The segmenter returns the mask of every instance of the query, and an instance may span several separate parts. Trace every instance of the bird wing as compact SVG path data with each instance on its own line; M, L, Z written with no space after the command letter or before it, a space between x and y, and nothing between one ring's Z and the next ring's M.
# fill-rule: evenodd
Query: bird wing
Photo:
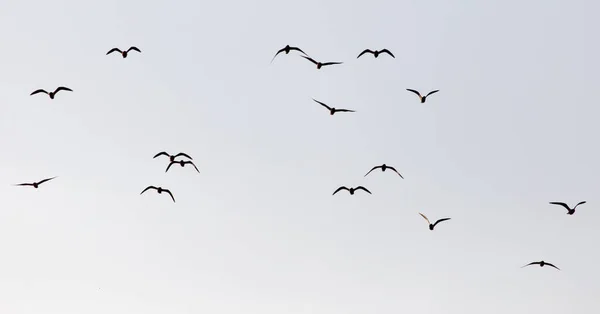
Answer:
M193 160L193 158L186 154L182 152L179 153L174 156L174 158L181 156L183 156L191 160Z
M331 107L328 106L322 102L321 102L317 100L314 99L312 100L318 103L323 106L329 110L331 110Z
M142 51L137 48L138 47L132 46L126 51L128 52L132 50L142 53L140 52Z
M199 171L195 164L191 161L184 161L184 164L191 164L197 171L199 174Z
M340 187L334 191L335 192L331 195L334 195L338 192L342 190L346 190L350 191L349 190L347 187L343 186Z
M441 222L452 219L450 218L442 218L444 219L440 219L436 221L433 225L435 228L435 224L436 225Z
M568 210L569 211L571 210L568 205L562 202L551 202L548 204L558 205L562 206Z
M41 181L37 183L39 185L43 183L51 180L57 177L55 176L56 177L47 178L43 180L41 180Z
M550 263L546 263L548 262L544 263L549 266L553 267L558 270L561 270L559 268L554 265Z
M575 205L574 209L578 206L586 203L586 201L583 201L579 202L579 203Z
M404 179L403 177L394 167L388 166L387 168L391 169L393 171L399 175L400 177Z
M362 186L359 186L354 189L356 190L363 190L368 193L371 194L372 194L368 189Z
M393 57L394 58L396 57L392 54L393 53L388 50L388 49L384 49L379 52L381 53L386 53Z
M414 93L420 97L422 97L420 93L417 91L413 89L406 89L406 90Z
M285 48L283 48L277 51L277 52L272 59L271 62L272 63L277 55L285 50Z
M157 187L153 186L149 186L145 188L140 194L140 195L144 193L146 191L150 189L154 189L157 190Z
M439 90L434 90L430 92L424 97L428 97L428 96L433 94L439 92Z
M38 93L43 93L48 94L48 92L43 89L39 89L35 91L30 94L30 95L34 95Z
M295 50L301 52L306 55L307 55L306 53L299 48L297 47L290 47L290 50Z
M366 49L360 53L357 57L357 59L361 56L366 53L371 53L371 54L375 53L373 51L369 49Z
M164 155L170 157L170 156L167 152L161 151L163 152L160 152L153 157L153 158L157 158L159 156Z
M310 57L304 56L300 56L310 61L315 64L317 64L319 63Z
M420 213L419 214L428 222L426 223L431 224L429 220L424 214Z
M164 192L168 193L171 197L173 201L174 203L175 201L174 197L170 190L166 189L163 189Z
M61 86L59 88L58 86L54 92L55 94L59 91L63 90L67 91L71 91L73 90L67 87Z
M14 186L33 186L33 183L22 183L21 184L17 184Z
M343 62L325 62L327 63L322 63L322 66L332 65L343 64Z
M113 48L107 52L106 55L107 55L113 52L118 51L119 53L123 53L122 52L119 48Z
M532 262L528 264L521 267L521 268L532 265L539 264L541 263L539 262Z
M178 161L171 161L165 171L166 172L169 170L172 165L178 163Z
M373 167L369 172L366 172L368 173L364 175L365 177L374 170L383 167L381 166L377 166Z
M346 109L335 109L336 112L355 112L354 110Z

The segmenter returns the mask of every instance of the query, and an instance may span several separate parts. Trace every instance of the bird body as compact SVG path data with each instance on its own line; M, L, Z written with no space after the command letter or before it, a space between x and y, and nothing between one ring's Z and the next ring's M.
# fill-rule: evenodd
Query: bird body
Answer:
M349 188L344 186L342 186L337 189L336 189L332 195L334 195L340 191L342 190L346 190L351 194L349 195L354 195L355 191L359 190L363 190L368 193L371 194L372 194L369 190L362 186L360 186L353 188L354 187Z
M537 264L541 266L539 267L544 267L546 265L550 266L558 270L561 270L553 264L543 261L544 260L537 262L532 262L528 264L521 267L522 268L528 266Z
M171 166L171 165L176 164L180 164L181 167L183 167L187 164L191 164L196 170L199 174L199 170L198 169L192 161L188 161L180 160L179 161L173 160L172 162L171 160L168 166L165 171L166 172L168 171Z
M388 49L376 50L365 49L365 50L360 53L357 57L357 59L366 53L371 53L376 58L378 58L379 55L383 53L386 53L392 57L395 58L395 57Z
M581 201L572 208L569 207L566 203L560 202L551 202L548 204L558 205L562 206L567 209L567 213L568 215L572 215L574 214L577 207L578 206L586 203L586 201Z
M174 197L170 190L162 188L163 187L147 186L140 194L140 195L144 193L146 191L150 189L152 189L156 190L158 194L162 194L162 192L169 194L173 201L174 203L175 201Z
M414 93L419 96L421 103L425 103L426 99L428 96L433 94L439 92L439 90L434 90L430 92L424 96L421 95L417 90L411 89L406 89L406 90Z
M122 57L122 58L126 58L128 56L128 52L132 50L135 51L142 53L141 52L137 47L133 46L126 50L121 50L118 48L113 48L106 53L106 55L116 51L117 52L121 53Z
M429 230L433 231L436 225L441 222L448 220L452 219L450 218L443 218L436 221L435 223L431 224L429 220L424 214L420 213L419 213L427 222L429 225Z
M30 94L30 96L33 95L40 93L44 93L48 95L49 95L50 99L54 99L56 94L61 90L70 91L72 92L72 88L71 90L70 88L61 86L61 87L56 88L55 91L51 92L47 92L46 90L42 89L35 90L35 91Z
M403 177L394 167L386 165L387 164L381 164L383 165L373 167L368 173L364 175L365 177L374 170L379 168L384 172L387 170L385 169L389 169L393 171L398 174L402 179Z

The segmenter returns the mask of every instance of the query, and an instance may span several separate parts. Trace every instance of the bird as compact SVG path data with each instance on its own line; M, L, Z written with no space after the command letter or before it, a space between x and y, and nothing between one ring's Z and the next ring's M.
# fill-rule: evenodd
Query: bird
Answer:
M120 53L121 53L122 57L125 58L127 57L129 51L133 50L141 53L141 52L137 47L133 46L132 45L129 49L125 50L121 50L118 48L113 48L106 53L107 56L109 54L116 51Z
M335 112L355 112L354 110L346 109L338 109L330 107L323 103L313 98L313 102L314 101L320 104L324 107L328 109L330 111L330 115L334 115Z
M362 186L360 186L353 188L348 188L344 186L342 186L335 190L335 192L331 195L335 195L338 192L342 190L345 190L349 191L350 195L354 195L355 191L359 190L363 190L368 193L371 194L372 194L369 190Z
M183 167L187 164L191 164L197 171L199 174L199 170L198 169L192 161L188 161L180 160L178 161L171 161L165 171L166 172L168 171L171 166L171 165L176 164L180 164L181 167Z
M532 265L537 264L539 264L541 268L542 267L546 265L556 268L557 270L561 270L559 268L552 264L544 261L541 261L537 262L532 262L528 264L521 267L521 268Z
M160 194L163 192L164 192L168 193L171 197L174 203L175 201L174 197L170 190L162 188L163 187L147 186L140 194L140 195L144 193L146 191L150 189L154 189L155 190Z
M560 205L566 208L568 212L566 213L569 215L573 215L575 212L575 210L577 207L578 206L586 203L586 201L582 201L577 204L571 209L568 205L562 202L551 202L548 204L559 205Z
M450 218L443 218L438 220L433 224L431 224L429 220L424 214L420 213L419 213L429 224L429 229L433 231L435 226L439 223L448 220L452 219Z
M313 59L310 57L304 56L300 56L310 61L316 65L317 67L317 69L319 69L323 66L334 65L341 64L344 62L323 62L325 63L318 62Z
M162 151L155 155L153 158L156 158L162 155L168 156L169 157L171 162L175 161L175 158L181 156L183 156L191 160L193 160L193 158L186 154L182 152L179 153L175 155L171 155L166 152Z
M60 86L62 87L55 88L57 89L53 92L48 92L43 89L40 89L36 90L30 94L30 96L33 95L40 93L44 93L49 95L50 99L54 99L55 96L57 92L62 91L60 90L71 91L72 93L72 89L69 89L71 88Z
M286 53L284 54L289 54L289 52L294 50L297 51L298 51L306 55L307 55L306 53L299 48L297 47L293 47L289 45L286 45L285 47L277 51L277 52L272 59L271 62L272 63L275 58L279 53L284 52Z
M379 54L386 53L390 55L391 57L395 58L395 57L388 49L376 50L365 49L364 51L360 53L357 57L357 59L361 56L366 53L370 53L374 55L375 58L378 58Z
M428 96L438 92L440 90L434 90L430 92L426 95L425 96L421 96L421 94L417 91L413 89L405 89L408 91L412 92L416 94L420 97L421 103L425 103L426 99Z
M32 186L37 189L42 183L49 181L55 178L56 178L56 176L54 177L45 179L38 182L30 183L26 183L16 184L16 186Z
M385 164L381 164L383 165L373 167L368 173L364 175L365 177L374 170L380 168L381 168L382 172L385 172L387 168L395 172L402 178L404 177L393 167Z

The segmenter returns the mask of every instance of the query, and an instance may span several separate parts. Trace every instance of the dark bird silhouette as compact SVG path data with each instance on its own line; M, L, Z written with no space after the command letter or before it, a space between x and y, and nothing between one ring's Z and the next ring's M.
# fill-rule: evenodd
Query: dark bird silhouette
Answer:
M306 56L300 56L310 61L316 65L317 67L317 69L319 69L324 66L333 65L341 64L344 62L323 62L325 63L318 62L311 58Z
M558 205L562 206L567 209L568 212L566 213L569 215L573 215L575 212L575 210L577 207L578 206L586 203L586 201L582 201L575 205L572 209L566 204L562 202L551 202L548 204Z
M381 164L383 165L373 167L368 173L364 175L365 177L374 170L379 168L384 172L387 170L385 169L389 169L395 172L402 178L403 178L402 176L394 167L386 165L387 164Z
M72 93L72 89L65 87L61 87L63 86L56 88L57 89L53 92L48 92L43 89L39 89L31 93L30 96L33 95L40 93L44 93L49 95L50 99L54 99L55 96L57 92L62 91L60 90L71 91Z
M272 63L276 56L282 52L285 52L285 54L289 54L290 52L291 51L296 50L294 51L298 51L304 54L304 55L308 55L306 53L299 48L298 47L294 47L287 45L285 47L277 51L277 52L272 59L271 62Z
M140 194L140 195L144 193L146 191L150 189L154 189L155 190L160 194L163 192L164 192L168 193L171 197L174 203L175 201L174 197L170 190L162 188L163 187L147 186Z
M330 107L323 103L317 100L314 99L312 100L318 103L329 110L330 111L330 115L334 115L335 112L355 112L354 110L344 109L338 109L331 107Z
M528 264L521 267L521 268L532 265L539 264L541 268L542 267L546 265L550 266L557 269L557 270L561 270L559 268L552 264L544 261L540 261L538 262L532 262Z
M113 48L106 53L106 55L110 55L109 54L116 51L117 52L121 53L122 57L125 58L127 57L129 51L134 50L132 51L136 51L140 53L142 52L137 48L138 47L133 46L126 50L121 50L118 48Z
M417 91L413 89L408 89L406 90L414 93L418 95L421 101L421 103L425 103L426 99L428 96L438 92L440 90L434 90L428 93L427 95L423 96Z
M176 161L175 160L175 158L181 156L183 156L191 160L193 160L193 158L186 154L182 152L179 153L175 155L171 155L166 152L162 151L155 155L153 158L156 158L162 155L168 156L170 158L170 162Z
M429 224L429 228L430 230L434 230L434 227L439 223L448 220L452 219L450 218L443 218L438 220L433 224L431 224L429 220L424 214L420 213L419 213L428 223Z
M30 183L26 183L16 184L16 186L32 186L37 189L42 183L49 181L55 178L56 178L56 176L54 177L45 179L38 182Z
M364 51L360 53L357 57L357 59L366 53L370 53L373 54L375 58L378 58L379 54L386 53L390 55L391 57L395 58L395 57L388 49L376 50L365 49Z
M335 195L338 192L342 190L346 190L349 191L350 195L354 195L355 191L359 190L363 190L368 193L371 194L372 194L369 190L362 186L359 186L355 188L348 188L344 186L342 186L335 190L335 192L331 195Z
M171 165L176 164L180 164L181 167L183 167L187 164L191 164L197 171L199 174L199 170L198 169L192 161L188 161L180 160L178 161L171 161L165 171L166 172L168 171L171 166Z

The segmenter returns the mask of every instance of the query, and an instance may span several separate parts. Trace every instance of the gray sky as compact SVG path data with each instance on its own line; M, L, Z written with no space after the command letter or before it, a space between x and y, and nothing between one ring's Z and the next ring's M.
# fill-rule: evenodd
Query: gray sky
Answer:
M0 214L0 312L13 314L54 313L360 314L593 313L600 311L600 273L597 269L600 212L596 198L600 174L598 140L598 96L590 92L598 86L598 46L590 31L600 27L593 18L600 5L591 1L294 1L72 1L7 1L0 3L1 77L0 127L2 199ZM165 174L167 159L151 157L161 150L190 153L202 173L177 166ZM269 65L274 53L287 44L298 46L318 60L345 63L319 70L295 53L279 56ZM374 194L330 195L339 185L366 185ZM163 195L138 193L149 184L171 188L178 203ZM64 84L75 92L60 92L55 99L29 93L38 88L53 89ZM394 166L405 176L405 181L390 172L365 174L372 166L384 163ZM577 202L587 200L572 217L549 201ZM112 47L126 48L133 45L143 50L126 58L104 54ZM355 57L364 49L390 49L397 57ZM310 98L358 112L333 116ZM439 91L423 104L404 88ZM418 212L436 218L453 217L430 231ZM10 185L60 176L37 189ZM563 271L521 265L542 259L556 264Z

